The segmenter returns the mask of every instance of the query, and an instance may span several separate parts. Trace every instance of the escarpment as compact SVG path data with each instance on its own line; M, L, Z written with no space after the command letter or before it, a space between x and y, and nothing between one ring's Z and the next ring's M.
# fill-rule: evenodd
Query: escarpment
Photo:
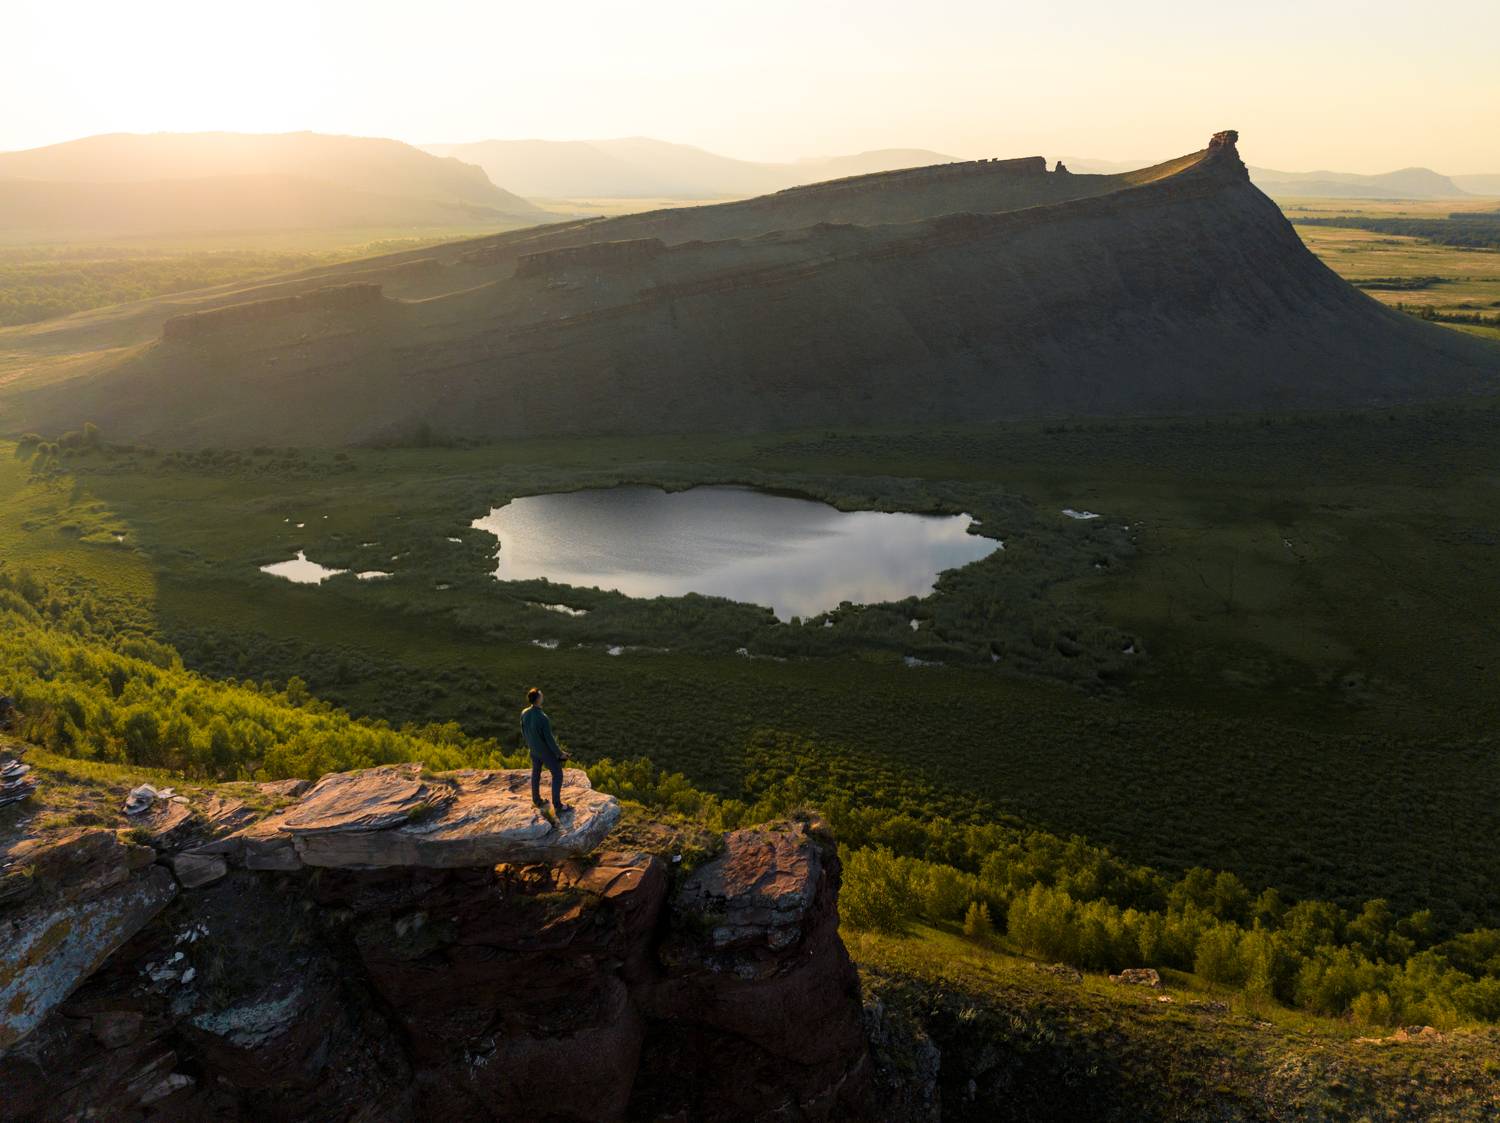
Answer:
M14 936L0 980L0 1120L95 1118L266 1119L828 1120L877 1119L856 974L837 933L838 856L816 822L782 822L710 839L709 853L684 852L676 835L642 823L612 842L621 807L570 770L563 819L545 818L530 805L527 774L474 771L430 775L414 764L327 776L319 784L239 785L240 795L145 793L127 828L40 834L3 843L0 918Z
M1491 392L1500 384L1500 347L1390 311L1343 281L1308 252L1278 208L1251 184L1230 130L1197 153L1117 177L1048 171L1042 159L967 162L831 181L745 201L540 227L421 252L442 267L405 276L400 257L356 264L385 271L386 295L351 323L342 312L283 331L253 331L242 320L272 311L229 307L173 322L162 345L109 353L65 385L19 377L0 388L17 429L64 430L87 416L123 439L170 445L330 444L378 439L419 425L451 437L777 430L827 424L858 426L994 421L1068 415L1117 416L1362 408ZM308 299L341 275L336 267L275 284L309 288ZM193 347L179 345L185 332L204 332Z

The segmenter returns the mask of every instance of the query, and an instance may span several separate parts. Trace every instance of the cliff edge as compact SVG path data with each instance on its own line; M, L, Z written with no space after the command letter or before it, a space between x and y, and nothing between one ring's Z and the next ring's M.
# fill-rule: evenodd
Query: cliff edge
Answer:
M816 821L775 823L714 838L705 854L647 823L611 843L621 806L570 769L562 819L532 808L526 772L427 773L418 765L397 765L300 781L178 793L138 789L116 826L54 830L27 821L0 843L0 914L16 950L0 971L0 1119L159 1118L666 1120L822 1120L875 1118L857 975L837 933L838 854Z

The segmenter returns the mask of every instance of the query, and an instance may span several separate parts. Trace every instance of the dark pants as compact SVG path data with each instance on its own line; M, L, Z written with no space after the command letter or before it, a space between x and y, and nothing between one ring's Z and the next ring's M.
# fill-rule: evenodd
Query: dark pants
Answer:
M555 757L544 757L532 751L531 756L531 790L533 803L541 803L540 780L543 766L550 770L552 801L554 808L560 809L562 805L561 791L563 782L563 768L560 760Z

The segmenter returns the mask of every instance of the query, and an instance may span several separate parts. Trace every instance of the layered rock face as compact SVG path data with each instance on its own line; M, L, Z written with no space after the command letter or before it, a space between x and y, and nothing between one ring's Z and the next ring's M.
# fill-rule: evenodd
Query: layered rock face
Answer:
M620 808L570 772L571 823L549 823L514 786L518 772L427 774L415 765L331 776L270 814L222 800L154 806L125 844L111 830L57 838L7 852L43 890L0 905L0 920L21 934L25 954L0 977L5 997L24 995L24 1017L0 1012L0 1119L138 1118L249 1119L828 1120L879 1118L869 1100L871 1078L855 971L837 935L838 857L816 824L786 823L726 835L715 854L688 873L672 848L598 849ZM59 923L90 916L78 937L57 938Z

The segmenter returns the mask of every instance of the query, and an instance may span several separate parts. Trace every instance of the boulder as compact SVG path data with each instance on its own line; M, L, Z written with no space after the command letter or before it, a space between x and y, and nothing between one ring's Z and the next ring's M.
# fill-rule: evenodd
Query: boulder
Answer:
M643 1054L641 1086L633 1107L641 1117L669 1117L675 1111L704 1121L787 1118L812 1121L868 1117L872 1069L862 1025L859 980L837 931L838 856L819 823L790 823L728 833L722 854L688 875L674 902L672 930L657 953L666 975L640 991L645 1013L654 1022ZM698 1069L715 1072L715 1078L690 1088L673 1074ZM782 1112L792 1102L796 1114Z
M1061 963L1045 964L1037 963L1032 966L1036 971L1052 975L1068 983L1082 983L1084 977L1081 971L1071 966Z
M585 773L571 768L564 773L564 798L571 810L555 818L531 803L529 771L462 770L430 775L413 763L324 776L280 821L280 829L293 837L298 858L309 866L360 868L422 866L442 868L483 867L503 863L556 861L597 848L619 819L621 806L613 797L593 791Z
M778 953L798 942L823 881L823 855L820 847L810 844L804 829L745 829L727 835L724 853L693 872L683 885L676 904L681 912L713 918L707 934L707 946L716 952L762 948Z
M1137 985L1158 988L1162 985L1160 976L1157 970L1152 968L1132 968L1123 970L1118 974L1113 974L1109 976L1111 982L1124 985Z

